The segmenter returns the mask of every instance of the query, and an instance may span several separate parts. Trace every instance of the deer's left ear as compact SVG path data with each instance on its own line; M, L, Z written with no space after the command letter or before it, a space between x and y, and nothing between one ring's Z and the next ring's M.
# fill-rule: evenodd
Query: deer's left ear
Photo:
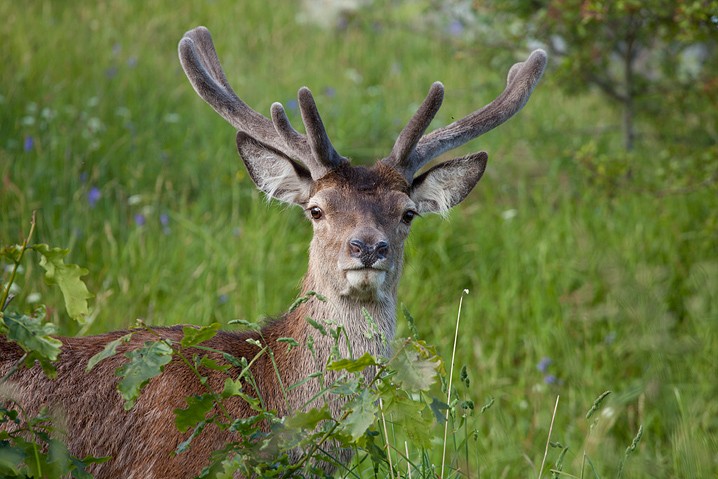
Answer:
M435 166L413 180L410 190L410 197L417 206L418 213L436 213L443 214L466 198L484 173L488 159L487 153L482 152L451 160Z

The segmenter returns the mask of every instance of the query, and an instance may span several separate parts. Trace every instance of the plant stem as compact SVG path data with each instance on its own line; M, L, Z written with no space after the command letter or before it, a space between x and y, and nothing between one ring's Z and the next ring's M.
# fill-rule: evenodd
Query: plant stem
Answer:
M18 258L15 260L13 269L11 273L9 281L0 301L0 311L3 311L7 305L11 287L14 282L18 269L32 236L33 235L36 223L36 211L32 211L30 230L21 247Z
M552 431L560 397L561 396L557 396L552 416L547 438L545 449L540 469L539 470L538 479L540 479L544 467L548 452L548 448L549 448Z
M446 447L448 431L448 427L451 399L451 391L453 380L453 373L458 335L463 299L464 295L469 293L468 289L464 289L460 298L455 331L452 353L449 375L449 381L447 391L447 403L448 407L446 412L445 421L442 457L440 479L444 478L446 451Z

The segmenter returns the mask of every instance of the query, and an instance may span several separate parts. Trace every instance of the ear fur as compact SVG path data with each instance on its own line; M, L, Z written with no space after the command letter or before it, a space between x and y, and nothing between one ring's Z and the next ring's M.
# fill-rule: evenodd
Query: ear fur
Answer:
M240 130L236 137L237 148L242 159L245 164L249 174L256 186L270 197L288 203L302 205L308 201L312 184L312 179L308 170L278 151L254 139Z
M433 167L413 180L410 190L410 196L416 205L418 213L433 213L446 214L448 210L462 201L472 190L484 173L488 159L487 153L481 152L445 162Z

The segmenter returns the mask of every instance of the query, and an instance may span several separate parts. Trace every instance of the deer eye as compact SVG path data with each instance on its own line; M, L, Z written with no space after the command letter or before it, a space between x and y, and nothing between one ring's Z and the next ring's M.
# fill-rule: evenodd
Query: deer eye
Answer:
M402 218L402 222L406 224L410 224L415 217L417 216L417 212L412 210L408 210L403 214Z
M311 217L315 220L318 220L322 218L323 214L322 210L318 207L313 207L309 209L309 213Z

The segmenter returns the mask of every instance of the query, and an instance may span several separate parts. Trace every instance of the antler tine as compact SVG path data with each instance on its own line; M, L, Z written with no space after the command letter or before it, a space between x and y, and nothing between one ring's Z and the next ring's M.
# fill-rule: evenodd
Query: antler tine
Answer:
M200 26L186 33L179 44L179 55L182 66L195 91L218 113L237 129L251 134L259 140L284 152L284 145L278 144L273 125L267 118L253 110L237 96L228 83L215 50L210 33L206 28Z
M442 82L435 82L432 85L424 101L417 111L399 135L389 156L382 162L398 170L407 172L407 179L410 183L417 169L410 168L414 155L415 148L424 133L440 108L443 101L444 89Z
M542 75L547 63L547 54L542 50L538 49L533 52L525 62L515 64L508 72L506 89L492 102L464 118L442 128L436 130L418 140L415 149L404 163L402 171L405 177L411 179L418 170L432 159L473 139L505 122L518 112L526 103Z
M317 161L305 136L296 131L292 126L281 103L275 102L271 108L271 114L274 125L277 132L288 146L294 149L300 153L305 164L310 171L311 176L315 180L320 178L327 173L329 169Z
M301 114L307 134L307 139L315 160L321 168L325 168L328 171L334 169L347 162L346 159L337 153L330 141L327 134L310 90L306 87L302 87L298 92L298 101Z
M317 179L346 160L336 152L329 141L309 90L304 87L299 93L299 102L308 137L297 132L290 123L283 106L278 103L273 104L271 110L272 121L251 108L239 98L229 85L219 60L209 31L201 26L187 32L179 43L179 55L182 66L195 91L218 113L236 128L288 157L303 162L309 169L313 179Z

